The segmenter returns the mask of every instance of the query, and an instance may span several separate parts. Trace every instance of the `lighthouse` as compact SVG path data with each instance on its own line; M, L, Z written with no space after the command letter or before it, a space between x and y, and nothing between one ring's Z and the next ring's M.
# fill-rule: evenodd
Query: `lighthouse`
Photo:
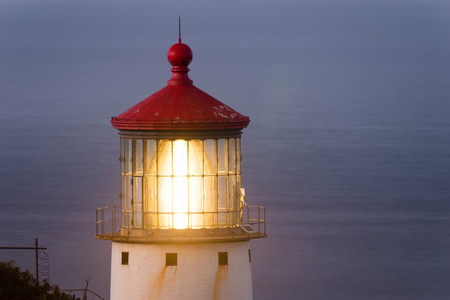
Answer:
M189 46L181 42L181 38L168 50L168 60L172 67L172 76L165 87L111 120L112 126L120 132L120 206L102 207L96 210L97 239L112 240L110 300L176 299L240 299L253 299L250 240L267 237L265 210L262 206L249 205L241 184L241 132L249 123L250 119L194 86L188 74L193 55Z

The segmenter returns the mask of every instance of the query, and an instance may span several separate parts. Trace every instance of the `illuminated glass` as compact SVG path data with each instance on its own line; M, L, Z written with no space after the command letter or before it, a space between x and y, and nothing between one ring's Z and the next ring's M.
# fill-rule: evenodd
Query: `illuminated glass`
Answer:
M218 139L134 139L121 138L121 183L122 227L131 228L160 229L177 229L224 228L238 226L240 221L240 138Z

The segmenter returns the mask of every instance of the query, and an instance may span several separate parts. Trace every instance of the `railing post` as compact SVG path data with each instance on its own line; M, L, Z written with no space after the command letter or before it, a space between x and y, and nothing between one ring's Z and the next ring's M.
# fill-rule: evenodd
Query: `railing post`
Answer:
M98 209L96 209L96 234L98 237Z
M104 208L102 208L101 211L101 234L103 235L105 233L104 228L104 219L105 221L104 216Z
M249 225L250 223L250 218L249 207L250 206L246 205L247 209L247 221Z
M266 234L266 209L264 206L264 234Z
M261 235L260 224L261 224L260 211L260 206L258 206L258 234Z
M115 230L115 219L114 212L115 206L114 209L111 210L111 225L112 229L111 227L111 232L112 236L114 236Z

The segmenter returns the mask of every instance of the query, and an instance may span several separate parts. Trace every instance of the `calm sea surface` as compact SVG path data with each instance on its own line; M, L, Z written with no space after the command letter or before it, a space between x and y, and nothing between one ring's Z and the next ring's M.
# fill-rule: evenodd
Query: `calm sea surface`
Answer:
M282 299L344 300L361 299L450 299L450 4L446 1L255 1L215 4L204 1L181 2L119 1L0 1L0 246L32 246L33 238L38 237L50 258L50 281L62 288L83 288L84 278L92 278L89 287L107 298L109 294L110 242L95 240L95 208L119 204L119 139L109 120L166 85L170 75L166 54L169 47L177 41L177 16L182 14L183 40L195 52L190 74L196 86L251 118L250 127L244 130L242 141L243 154L242 175L248 203L267 206L269 239L251 241L254 298L259 300ZM0 260L16 259L19 265L34 272L34 252L0 250Z

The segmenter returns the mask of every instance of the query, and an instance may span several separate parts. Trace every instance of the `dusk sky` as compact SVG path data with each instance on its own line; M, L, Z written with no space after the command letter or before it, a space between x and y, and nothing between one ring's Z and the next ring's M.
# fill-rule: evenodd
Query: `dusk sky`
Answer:
M449 225L450 175L450 2L445 0L316 1L130 1L108 0L0 0L0 204L0 246L8 246L9 240L2 240L2 235L39 239L50 255L50 281L62 288L83 288L83 278L92 277L90 288L108 298L111 242L95 240L95 211L97 207L119 205L119 137L109 120L165 86L171 74L166 51L178 40L178 16L181 15L182 39L193 51L190 77L198 87L251 119L242 136L242 182L249 202L267 207L269 238L251 241L254 299L450 299L450 237ZM20 265L33 271L34 256L1 251L0 260L16 259Z

